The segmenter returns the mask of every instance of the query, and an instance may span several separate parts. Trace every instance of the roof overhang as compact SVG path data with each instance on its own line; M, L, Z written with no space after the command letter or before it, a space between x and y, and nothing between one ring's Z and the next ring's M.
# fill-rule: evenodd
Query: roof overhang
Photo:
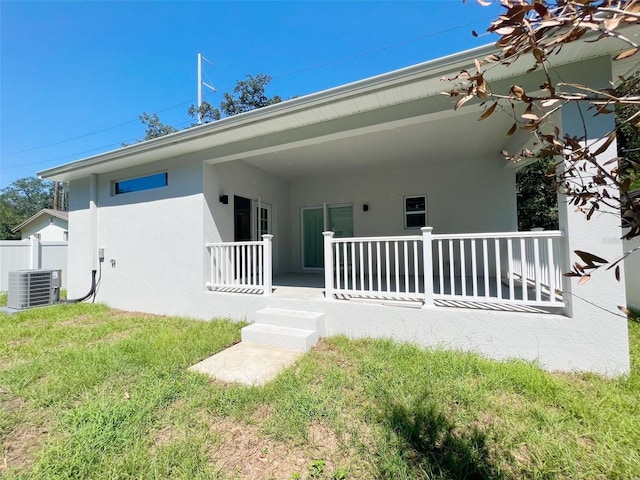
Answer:
M457 125L463 125L465 116L477 118L480 111L477 103L470 102L456 112L452 111L452 100L439 94L449 86L441 78L472 67L475 59L481 59L496 51L494 45L487 45L355 82L191 128L161 137L76 161L39 172L39 177L61 181L67 181L174 157L200 152L207 152L203 159L213 162L227 161L241 158L245 159L334 140L353 135L374 133L381 130L388 132L419 123L452 121ZM587 44L576 42L566 45L553 58L554 67L618 52L624 45L619 42L601 41ZM533 64L533 59L526 56L506 67L497 64L484 74L489 83L523 75Z
M11 230L12 233L15 233L21 230L27 225L32 222L42 217L46 216L58 218L64 221L68 221L68 212L64 211L49 209L43 209L38 212Z

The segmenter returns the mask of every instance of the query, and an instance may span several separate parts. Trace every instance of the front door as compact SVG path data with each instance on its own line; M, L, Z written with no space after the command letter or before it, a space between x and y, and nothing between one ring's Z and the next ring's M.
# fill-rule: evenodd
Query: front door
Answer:
M323 248L324 242L322 232L326 230L334 231L336 238L342 238L353 237L353 207L350 205L336 205L326 207L326 215L324 207L311 207L302 209L302 266L306 269L320 269L324 267L324 253Z
M262 234L271 233L271 205L258 201L235 195L234 198L234 241L239 242L257 240L262 240Z
M234 242L251 241L252 239L252 224L251 207L252 203L250 199L235 195L234 198Z

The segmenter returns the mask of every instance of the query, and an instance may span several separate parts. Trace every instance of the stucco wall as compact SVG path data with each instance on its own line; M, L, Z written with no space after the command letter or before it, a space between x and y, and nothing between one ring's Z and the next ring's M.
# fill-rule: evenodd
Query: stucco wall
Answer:
M236 161L212 165L203 164L203 182L205 198L205 242L234 241L234 210L233 199L234 195L256 200L260 197L261 202L270 204L272 209L273 258L274 272L278 273L290 271L290 253L291 224L289 216L290 185L288 181L279 178L263 170L242 161ZM220 203L219 196L223 194L227 194L230 202L226 205Z
M634 248L639 248L634 253L626 258L624 262L626 288L627 304L628 306L637 310L640 310L640 238L636 238L630 241L623 241L623 248L625 252L631 251Z
M408 230L404 228L404 196L427 194L427 224L433 227L433 233L464 233L517 231L517 216L515 196L515 171L507 166L501 156L491 159L446 159L436 162L431 161L394 165L385 168L369 169L361 171L346 171L341 175L321 176L303 179L292 183L291 194L291 220L292 270L301 271L300 234L300 208L310 206L322 206L323 201L329 204L353 204L354 236L419 235L419 230ZM365 213L362 207L365 202L370 207Z
M25 226L21 231L22 239L26 239L35 234L40 234L40 241L66 241L65 234L68 230L67 222L56 217L46 216L36 220Z
M200 274L204 260L203 238L202 165L200 161L185 158L178 162L165 161L142 167L118 171L98 177L97 212L97 246L105 250L105 259L101 266L101 281L97 299L117 307L143 311L172 312L195 292L202 292L205 278ZM90 288L91 256L90 245L89 180L71 182L70 225L70 277L69 296L74 297L83 295ZM168 186L154 189L117 195L112 195L112 181L156 173L164 170L168 171Z

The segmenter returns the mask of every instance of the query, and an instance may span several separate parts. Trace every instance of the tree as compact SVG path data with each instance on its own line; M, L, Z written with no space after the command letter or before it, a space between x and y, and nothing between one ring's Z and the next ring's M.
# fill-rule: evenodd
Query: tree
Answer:
M44 208L53 208L54 182L47 181L34 177L26 177L19 179L0 191L0 239L20 239L19 234L12 234L11 229L15 227Z
M281 97L276 95L272 97L268 97L265 92L265 89L272 79L272 76L261 73L254 77L248 73L245 80L239 80L233 90L235 96L225 92L221 101L219 109L204 101L200 108L191 105L188 110L188 114L193 118L200 114L203 122L206 123L213 121L218 120L224 116L231 116L278 103L282 101Z
M518 220L518 230L525 231L538 227L548 230L554 230L558 228L558 212L556 186L553 181L555 176L555 160L551 157L542 157L520 169L516 174L516 185Z
M640 47L625 31L625 27L640 24L640 0L571 1L521 0L500 0L505 11L486 30L501 36L496 45L501 52L476 61L476 73L464 71L448 80L458 82L447 94L458 98L454 108L458 108L473 98L479 98L486 108L479 119L486 119L497 110L505 111L513 117L514 123L506 133L511 136L518 128L529 131L536 139L542 154L555 157L557 162L556 179L558 187L567 197L568 201L590 219L595 212L604 209L619 212L626 240L640 236L640 198L633 198L630 194L632 182L628 169L637 172L638 164L629 154L631 149L624 150L617 163L628 166L622 169L608 161L602 162L599 157L613 142L622 129L629 128L633 136L640 126L640 99L635 78L621 78L619 88L600 89L580 84L566 84L550 74L550 61L565 44L586 39L593 42L614 38L629 47L613 60L629 58L637 54ZM618 114L616 126L601 138L589 140L583 119L584 137L561 135L559 128L552 123L553 115L572 104L591 109L597 115ZM512 85L507 92L493 92L484 75L494 65L508 66L521 57L533 61L530 71L541 70L545 78L541 94L526 92L520 85ZM618 277L621 258L606 260L589 253L576 251L581 260L567 275L579 277L581 281L587 281L594 270L606 266L615 269ZM536 157L536 152L526 149L517 153L503 152L505 159L516 162ZM476 0L483 6L492 3L485 0Z
M168 134L177 132L178 130L172 126L162 123L156 113L150 114L144 112L139 117L145 128L145 137L140 141L144 141L163 136Z

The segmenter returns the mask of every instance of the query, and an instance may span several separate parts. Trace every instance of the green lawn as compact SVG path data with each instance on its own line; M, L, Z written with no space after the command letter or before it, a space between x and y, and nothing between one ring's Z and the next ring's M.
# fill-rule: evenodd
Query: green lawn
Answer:
M203 322L114 311L100 305L83 304L36 309L11 316L0 313L0 477L49 479L176 478L189 479L252 478L368 478L565 478L640 479L640 324L630 323L634 368L628 379L609 380L591 375L550 374L524 362L495 363L471 354L422 350L413 346L378 340L352 341L342 337L327 339L265 387L245 387L224 384L186 371L187 367L239 340L240 325L224 321Z

